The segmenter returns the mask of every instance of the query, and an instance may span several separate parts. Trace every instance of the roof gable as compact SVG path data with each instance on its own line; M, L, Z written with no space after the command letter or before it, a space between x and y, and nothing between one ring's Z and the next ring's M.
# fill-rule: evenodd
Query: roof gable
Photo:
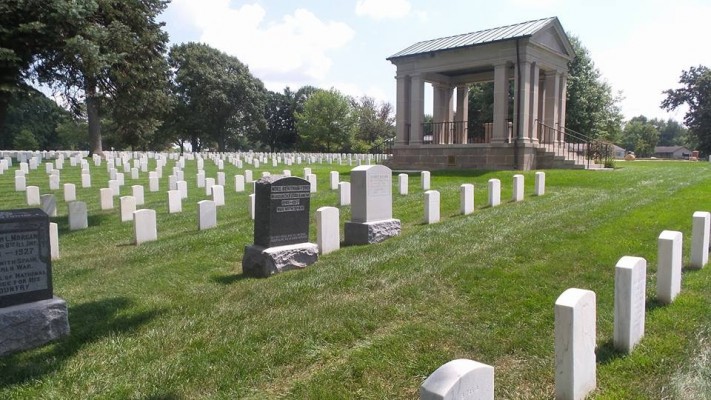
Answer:
M490 43L531 37L538 43L568 57L572 58L574 54L572 47L556 16L543 19L531 21L469 33L418 42L390 56L387 60L392 60L397 58L438 51L469 47Z

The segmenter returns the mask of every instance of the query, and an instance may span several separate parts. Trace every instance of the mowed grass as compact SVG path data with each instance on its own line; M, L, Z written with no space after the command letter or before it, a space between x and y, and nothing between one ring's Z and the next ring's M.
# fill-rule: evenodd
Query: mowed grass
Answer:
M190 190L181 214L167 214L167 164L159 193L148 192L147 173L134 183L128 173L122 195L130 194L130 184L144 184L147 208L157 209L159 241L132 246L132 223L120 223L117 199L114 211L100 211L98 189L108 181L105 165L92 167L93 189L80 189L79 168L65 163L61 182L77 183L77 197L90 205L90 229L69 232L62 190L58 192L61 259L53 263L55 294L68 302L72 335L46 347L0 358L0 398L93 398L192 399L196 398L415 399L422 381L439 366L455 358L469 358L495 366L496 398L527 399L554 398L554 301L570 286L597 292L598 387L594 399L669 398L707 398L711 376L711 267L683 273L682 292L674 303L665 307L655 301L657 238L663 229L678 230L684 233L684 262L688 263L692 212L711 209L711 166L707 163L667 162L621 163L616 171L548 171L546 196L532 197L534 172L525 172L526 198L520 203L510 203L513 171L460 171L432 173L432 188L442 192L441 223L423 226L423 197L418 174L410 174L410 195L397 195L397 176L393 180L394 216L403 221L402 235L377 245L348 247L324 256L309 268L262 279L243 277L240 267L244 246L252 243L253 224L248 215L248 193L234 193L233 176L241 171L226 164L226 206L218 209L218 229L197 232L196 203L207 196L195 186L195 162L188 162L184 172ZM648 260L646 336L631 355L618 354L612 347L615 263L624 255L642 256ZM276 173L287 167L298 177L308 165L318 177L318 193L311 198L311 217L318 207L337 205L337 192L328 189L328 171L338 170L345 181L351 166L305 164L255 169ZM0 209L24 208L25 194L14 192L13 178L17 165L0 177ZM476 212L469 216L459 216L459 184L475 184ZM488 178L502 179L502 206L486 207ZM27 181L49 193L43 165ZM207 177L217 177L213 162L205 162ZM349 220L350 207L341 207L341 222Z

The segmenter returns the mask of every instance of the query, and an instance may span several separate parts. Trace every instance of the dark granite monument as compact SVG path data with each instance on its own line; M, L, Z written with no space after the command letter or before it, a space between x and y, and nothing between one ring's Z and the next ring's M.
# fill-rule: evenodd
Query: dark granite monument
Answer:
M255 190L254 244L265 247L271 247L308 242L309 236L310 183L305 180L297 177L269 176L256 181Z
M318 256L317 244L309 243L310 201L310 183L306 180L296 177L288 177L274 175L261 178L255 183L254 245L246 246L242 264L244 274L253 276L264 277L287 270L304 268L317 260Z
M49 234L49 217L42 209L0 210L0 339L0 356L17 351L39 346L69 333L66 303L61 299L53 297L51 265L51 252Z

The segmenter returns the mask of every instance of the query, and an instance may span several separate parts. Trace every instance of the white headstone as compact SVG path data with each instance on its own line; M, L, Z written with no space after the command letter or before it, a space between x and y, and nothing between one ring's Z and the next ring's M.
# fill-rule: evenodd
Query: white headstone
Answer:
M309 181L310 185L310 189L311 193L316 193L317 191L317 176L314 174L309 174L306 179Z
M252 183L253 181L253 174L251 170L246 170L244 171L245 181L247 183Z
M421 180L422 190L425 191L430 190L430 172L428 171L421 171Z
M326 254L339 249L340 247L340 224L339 209L335 207L321 207L316 210L317 238L317 243L320 254Z
M176 182L176 190L178 190L181 194L181 198L183 199L187 199L188 197L188 193L187 182L182 180Z
M286 169L282 171L282 173L283 175L289 177L287 176L291 176L291 170Z
M53 194L45 194L40 196L40 208L47 214L51 217L57 216L57 208L56 199Z
M118 180L109 180L108 185L109 187L112 191L112 195L116 197L120 196L120 186Z
M692 224L692 235L691 254L689 266L690 268L699 269L703 268L708 263L709 249L709 238L711 225L711 213L698 211L693 213Z
M26 189L26 179L24 175L20 176L15 176L15 191L25 191Z
M491 208L500 205L501 188L501 184L499 179L488 179L488 204Z
M168 178L168 182L169 182L168 186L169 190L178 190L177 187L178 177L175 175L170 175Z
M76 199L76 188L75 184L71 183L67 183L63 185L64 198L65 202L75 201Z
M118 181L118 185L121 186L125 185L125 183L124 174L119 172L120 173L116 173L116 180Z
M225 185L225 172L221 172L221 171L217 173L217 177L216 184L224 187Z
M392 219L392 172L388 167L381 165L372 165L368 166L361 166L354 168L351 172L351 205L352 221L357 223L361 223Z
M436 223L440 221L440 193L435 190L429 190L424 193L424 222L427 224L431 224Z
M91 186L91 175L87 173L82 173L81 176L82 188L90 188Z
M337 171L331 171L329 175L330 181L330 189L333 190L337 190L339 186L339 172Z
M198 188L204 188L205 184L205 173L203 170L199 170L196 176L196 184Z
M520 174L513 175L513 187L512 200L515 202L524 201L524 176Z
M85 229L88 227L88 219L87 206L85 202L77 201L73 201L68 203L68 213L69 231Z
M244 192L245 188L245 180L244 175L235 175L235 191L238 192Z
M225 206L224 187L220 185L213 185L212 188L212 199L215 203L216 206Z
M307 167L305 167L304 170L304 179L308 179L308 177L312 172L311 168Z
M56 223L50 222L49 226L50 248L50 256L51 260L55 260L60 258L59 240L58 229L58 224Z
M133 185L132 188L132 195L135 199L136 201L136 205L144 205L145 201L144 200L144 187L141 185Z
M494 400L494 367L468 359L456 359L441 366L428 377L422 384L420 388L420 400L463 400L467 399L478 400Z
M339 206L343 206L350 205L351 203L350 197L351 193L351 187L350 182L339 182L339 203L338 201Z
M409 191L409 175L402 173L398 175L398 180L399 194L402 195L407 195Z
M156 211L151 209L141 209L134 212L134 244L139 245L145 242L157 240L157 232Z
M541 196L545 194L545 179L546 177L545 172L540 172L540 171L535 173L535 181L534 194L537 196Z
M113 189L109 188L100 188L100 202L101 210L109 210L114 208L113 200Z
M217 219L216 214L217 214L215 201L210 200L202 200L198 202L198 230L204 230L216 227L217 225Z
M263 171L261 174L262 177L266 177L271 176L271 173L267 171Z
M206 196L210 196L212 192L212 187L216 184L214 178L206 178L205 181L205 192Z
M670 304L678 294L681 289L682 255L682 243L683 237L681 232L665 230L659 235L658 242L658 256L656 296L659 301L666 304Z
M35 186L27 186L26 189L26 197L27 205L30 206L38 206L41 204L40 201L40 194L39 187Z
M159 178L157 177L150 177L149 180L149 191L152 192L158 192L159 190Z
M59 187L60 179L58 175L53 174L49 176L49 190L59 190Z
M249 195L249 214L251 219L254 220L255 218L255 194L253 193Z
M120 198L120 207L121 221L123 222L132 221L133 217L133 214L136 210L136 199L132 196L124 196Z
M168 209L169 213L178 213L182 212L182 197L180 191L176 190L168 190Z
M460 213L465 216L474 212L475 205L474 200L474 184L461 184L460 187Z
M625 256L618 261L615 270L614 324L613 342L615 348L626 353L630 353L635 345L644 337L645 319L646 287L646 262L645 258Z
M596 388L596 296L593 291L571 288L562 293L555 302L555 399L565 399L582 400L592 391Z

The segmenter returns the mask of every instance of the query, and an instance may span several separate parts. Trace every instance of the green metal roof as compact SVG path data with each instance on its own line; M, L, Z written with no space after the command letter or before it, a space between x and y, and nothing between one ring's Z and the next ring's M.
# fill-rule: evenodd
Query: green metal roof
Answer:
M408 56L436 51L467 47L488 43L532 36L534 34L552 22L557 21L557 17L550 17L548 18L531 21L464 34L429 40L416 43L393 55L387 58L387 60Z

